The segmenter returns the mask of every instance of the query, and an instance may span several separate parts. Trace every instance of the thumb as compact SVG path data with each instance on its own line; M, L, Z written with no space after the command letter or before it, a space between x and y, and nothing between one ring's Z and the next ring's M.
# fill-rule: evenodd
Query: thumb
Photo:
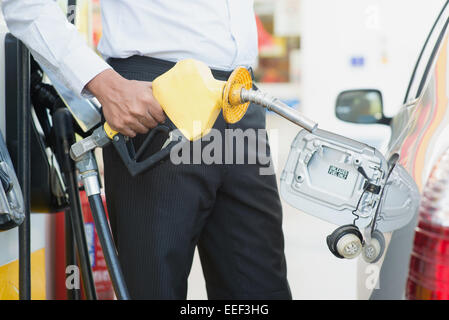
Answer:
M141 81L143 82L145 86L149 87L151 90L153 86L152 83L153 82L145 81Z

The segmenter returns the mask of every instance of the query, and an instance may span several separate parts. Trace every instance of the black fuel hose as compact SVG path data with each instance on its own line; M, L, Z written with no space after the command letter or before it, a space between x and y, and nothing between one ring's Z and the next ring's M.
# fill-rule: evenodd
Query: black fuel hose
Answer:
M72 125L72 117L70 111L64 108L55 111L52 118L53 124L53 148L60 168L64 176L68 194L70 207L67 212L70 214L70 223L72 226L72 230L76 245L81 272L83 286L85 295L88 300L96 300L97 296L95 286L90 260L87 241L84 227L84 223L81 206L78 188L78 183L75 165L69 154L69 146L75 142L75 138Z
M102 248L110 276L116 295L119 300L130 300L130 298L127 287L125 282L112 236L106 216L101 196L100 194L93 194L88 197L96 229Z
M84 292L87 300L97 300L97 297L90 260L88 252L88 246L85 233L84 223L78 189L78 185L75 172L65 172L66 182L68 183L67 190L70 201L70 211L72 228L76 243L78 256L83 283Z

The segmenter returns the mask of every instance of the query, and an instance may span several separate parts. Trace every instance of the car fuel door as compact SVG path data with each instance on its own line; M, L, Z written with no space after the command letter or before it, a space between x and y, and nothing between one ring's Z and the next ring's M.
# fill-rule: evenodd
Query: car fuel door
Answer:
M353 224L360 229L369 228L383 232L393 231L407 224L416 212L419 201L419 193L415 183L403 167L397 163L397 155L387 161L379 151L368 145L330 132L318 129L314 133L310 133L305 130L300 131L292 143L290 152L280 180L280 192L283 199L298 210L339 226Z

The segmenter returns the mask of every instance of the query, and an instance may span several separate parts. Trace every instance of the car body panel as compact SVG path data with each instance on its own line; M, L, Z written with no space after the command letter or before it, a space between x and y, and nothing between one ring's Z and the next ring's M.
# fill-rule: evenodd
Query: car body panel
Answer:
M398 114L394 117L391 125L392 133L387 156L397 152L400 156L399 163L404 167L415 181L421 192L434 164L440 156L449 146L449 107L448 103L449 89L448 49L449 37L446 29L434 60L429 63L430 70L425 81L424 89L418 98L411 103L404 105ZM379 278L376 289L372 293L367 282L375 270L360 259L359 263L358 298L385 299L403 299L408 270L408 266L413 242L414 232L417 222L417 214L414 219L405 227L392 233L387 238L388 249L383 259L377 263Z

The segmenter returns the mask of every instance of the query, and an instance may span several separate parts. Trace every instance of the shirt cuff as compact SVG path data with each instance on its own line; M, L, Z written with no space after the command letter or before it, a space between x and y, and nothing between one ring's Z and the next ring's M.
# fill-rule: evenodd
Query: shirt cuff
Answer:
M94 96L85 88L85 85L97 75L105 70L113 68L107 63L89 47L86 44L85 46L81 46L70 52L64 59L60 67L61 72L70 83L74 92L79 95L86 98L90 98Z

